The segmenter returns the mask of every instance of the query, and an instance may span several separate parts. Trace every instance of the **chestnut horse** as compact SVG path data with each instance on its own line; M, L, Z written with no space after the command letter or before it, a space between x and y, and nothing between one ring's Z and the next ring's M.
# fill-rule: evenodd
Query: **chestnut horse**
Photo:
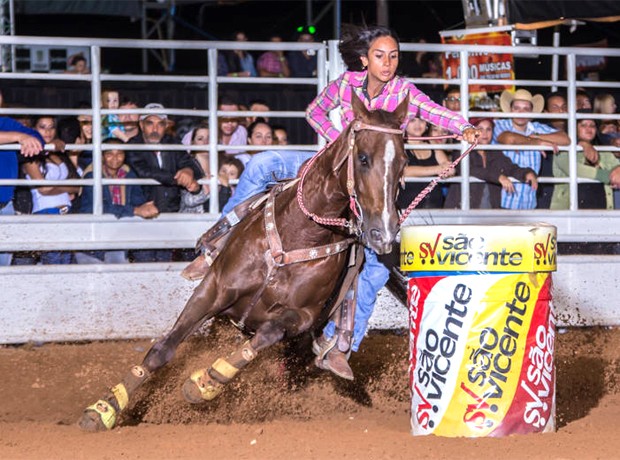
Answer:
M208 368L193 372L182 387L185 398L194 404L217 397L228 382L262 350L284 339L296 336L317 326L320 318L325 319L328 300L333 298L347 266L347 247L352 243L362 243L380 254L389 253L398 230L398 214L395 204L399 184L406 162L403 133L400 127L406 117L408 98L392 113L381 111L368 112L362 102L354 95L352 105L356 118L336 141L311 159L294 186L280 187L233 228L227 242L202 281L197 287L171 330L149 350L141 365L136 366L101 399L86 409L79 423L84 430L95 431L111 429L139 386L172 359L179 344L205 321L217 315L224 315L254 335L229 356L219 358Z

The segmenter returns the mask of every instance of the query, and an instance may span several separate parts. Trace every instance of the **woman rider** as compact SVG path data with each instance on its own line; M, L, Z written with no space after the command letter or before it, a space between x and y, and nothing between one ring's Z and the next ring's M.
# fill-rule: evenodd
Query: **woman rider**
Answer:
M395 34L389 29L381 26L365 27L348 26L344 28L339 50L348 70L324 89L307 108L306 117L310 125L329 142L336 140L340 133L355 117L350 103L353 91L361 99L369 110L393 111L405 97L409 97L408 119L418 117L460 135L468 142L473 143L478 134L477 130L458 114L435 103L408 80L396 75L399 59L399 43ZM235 193L223 210L224 217L231 212L236 205L264 190L274 179L280 180L295 177L302 163L312 156L313 152L287 151L267 151L253 157L241 177ZM379 261L375 252L365 247L365 262L359 277L353 336L351 351L357 351L366 331L369 319L374 308L377 293L388 280L389 270ZM331 339L336 331L335 323L330 322L314 345L315 352L326 357L317 365L347 379L353 379L353 374L347 362L348 350L339 350ZM329 112L339 108L343 127L336 126L329 118ZM325 355L321 350L329 346L334 347Z

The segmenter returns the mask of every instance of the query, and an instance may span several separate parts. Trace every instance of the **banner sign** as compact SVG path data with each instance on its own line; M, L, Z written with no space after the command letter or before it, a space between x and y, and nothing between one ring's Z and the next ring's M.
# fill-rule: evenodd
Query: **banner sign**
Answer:
M470 53L468 65L469 71L469 78L494 80L501 79L515 79L513 55L508 53L504 54L493 54L485 52ZM442 37L442 44L475 45L512 46L511 37L509 32L490 32L459 36ZM443 73L445 79L460 78L460 56L458 52L447 52L442 54ZM470 95L477 95L490 92L498 92L508 89L515 91L514 85L470 85Z

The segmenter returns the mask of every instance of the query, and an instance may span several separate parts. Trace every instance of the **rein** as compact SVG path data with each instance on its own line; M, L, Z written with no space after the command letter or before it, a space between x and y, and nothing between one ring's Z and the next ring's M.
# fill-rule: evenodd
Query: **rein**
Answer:
M453 161L419 193L401 215L399 222L399 226L406 220L409 215L430 192L436 187L440 180L445 179L449 173L451 171L459 164L461 160L467 156L479 143L476 139L460 156ZM454 134L452 135L425 137L410 137L406 139L409 141L413 140L448 139L456 139L458 136Z
M332 218L320 216L308 210L303 199L303 186L306 175L312 166L316 161L326 150L327 146L317 153L307 164L302 173L297 191L297 200L300 208L304 214L318 224L322 225L343 227L348 228L350 232L359 236L361 233L362 211L358 201L355 189L354 166L354 158L355 136L359 131L366 130L385 133L402 135L404 130L389 128L366 124L359 120L354 120L351 125L348 136L347 149L347 154L333 167L333 172L337 172L341 168L345 161L347 161L347 178L346 185L349 198L349 206L355 219L348 220L344 218Z

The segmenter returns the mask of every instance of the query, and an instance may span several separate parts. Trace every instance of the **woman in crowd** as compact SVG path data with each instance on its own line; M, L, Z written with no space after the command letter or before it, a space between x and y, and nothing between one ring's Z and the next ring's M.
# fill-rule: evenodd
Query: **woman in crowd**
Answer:
M620 160L611 152L598 151L594 148L597 144L597 125L595 120L586 118L577 121L577 135L578 145L583 149L577 152L577 177L597 180L597 183L584 183L578 184L578 209L614 209L612 189L609 187L611 171L620 165ZM551 203L551 209L569 209L569 184L556 184ZM569 152L560 152L554 157L553 168L555 177L569 177ZM579 110L578 113L592 113L587 110Z
M27 179L38 180L46 179L53 180L78 179L80 175L72 162L64 152L64 143L56 138L56 122L54 118L49 116L38 116L33 123L34 129L38 131L45 143L54 145L54 150L42 157L38 157L33 161L23 163L23 170ZM33 214L65 214L71 211L73 200L79 191L79 186L47 185L45 186L36 186L31 189ZM42 252L41 257L42 264L71 264L71 252Z
M408 158L408 164L405 169L405 177L429 177L438 175L449 166L450 161L444 150L432 149L429 144L429 148L419 148L406 151ZM415 182L407 182L404 189L399 195L397 203L398 207L402 209L406 208L417 196L425 187L427 183ZM414 118L407 123L406 132L406 137L418 137L430 135L427 122L419 118ZM443 204L443 197L441 188L437 187L420 203L420 208L441 208ZM430 142L424 142L426 145Z
M240 77L256 77L257 73L254 62L254 57L247 51L239 48L234 50L227 50L223 52L224 60L225 58L226 72L227 76ZM234 41L241 43L249 41L244 31L238 31L233 34Z
M274 135L272 127L265 121L258 120L250 124L247 128L248 135L247 144L253 146L270 146L274 144ZM261 150L251 150L245 153L236 155L235 158L241 161L243 165L247 164L253 156L261 152Z
M76 117L79 124L79 133L75 140L70 143L85 145L92 144L93 130L92 115L81 114ZM90 149L84 150L80 149L69 152L69 155L76 167L84 170L92 164L92 150ZM89 104L84 103L80 105L79 109L90 108Z
M616 101L613 95L608 93L604 93L600 94L597 94L594 99L594 104L593 109L594 113L607 114L615 114L617 109Z
M232 178L237 180L243 169L243 164L238 160L234 158L229 158L225 155L221 155L219 160L220 168L218 175L219 181L218 192L219 210L223 208L232 195L232 189L230 186L229 181L235 170L240 170L237 176ZM186 190L181 190L181 204L179 212L186 213L204 213L209 211L210 197L210 191L209 184L203 184L199 192L193 193ZM192 130L191 145L201 145L208 146L209 136L209 128L207 122L203 122ZM204 173L203 178L211 178L208 147L204 151L194 152L195 157L201 168Z
M522 182L527 182L535 191L537 187L537 176L532 169L519 167L499 151L486 151L477 149L469 154L470 168L470 176L483 180L483 183L474 182L470 183L470 208L475 209L497 209L501 207L501 193L502 189L509 193L514 193L514 186L509 177L513 177ZM494 122L492 118L477 118L470 120L480 132L479 142L483 145L491 144L493 136ZM444 208L460 208L461 198L461 184L454 183L450 185Z

